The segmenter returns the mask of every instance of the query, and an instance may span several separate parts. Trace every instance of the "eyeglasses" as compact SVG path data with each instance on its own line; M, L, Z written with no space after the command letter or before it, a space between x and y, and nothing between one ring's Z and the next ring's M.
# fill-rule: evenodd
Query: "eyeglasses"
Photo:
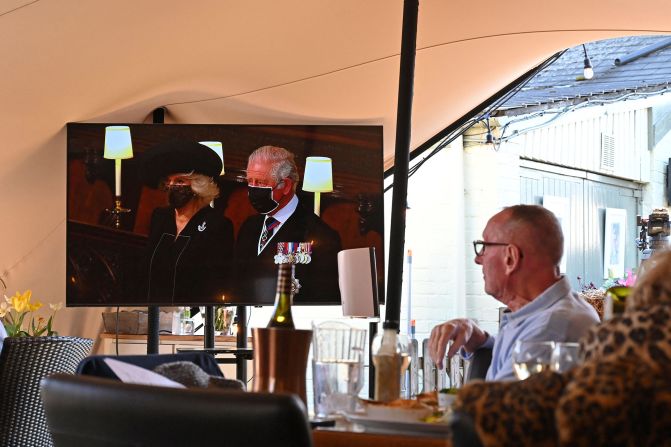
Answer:
M480 240L475 240L474 242L473 240L473 245L476 256L481 256L484 254L486 246L505 246L510 245L509 243L493 242L487 242Z
M246 179L248 186L257 187L265 187L265 188L269 187L273 189L273 190L280 186L280 185L284 183L284 180L281 180L274 185L274 186L268 182L251 178Z
M167 191L173 188L185 186L190 186L192 182L188 179L184 178L177 178L175 179L162 181L159 185L159 188L164 191Z

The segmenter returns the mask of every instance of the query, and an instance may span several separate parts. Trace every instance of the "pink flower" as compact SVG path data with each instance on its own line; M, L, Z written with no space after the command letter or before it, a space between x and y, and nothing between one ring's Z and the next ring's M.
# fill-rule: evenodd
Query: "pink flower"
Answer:
M638 276L634 274L631 269L628 269L626 274L626 278L624 279L620 279L618 280L618 284L628 287L632 287L635 283Z

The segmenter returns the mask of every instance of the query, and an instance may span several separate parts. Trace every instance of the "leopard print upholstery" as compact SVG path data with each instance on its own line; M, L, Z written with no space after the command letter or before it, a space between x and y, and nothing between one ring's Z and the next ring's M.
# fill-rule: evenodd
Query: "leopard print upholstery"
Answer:
M467 385L459 392L455 404L455 410L468 413L473 419L483 446L671 446L671 306L663 304L649 306L630 306L625 313L591 329L581 342L585 353L585 363L569 372L562 374L544 372L519 382L475 382Z
M671 436L664 438L662 434L671 432L671 412L663 410L671 404L667 390L671 389L671 309L665 303L646 307L629 306L626 312L592 329L582 341L586 362L573 372L574 377L562 394L556 413L560 446L579 446L606 445L610 446L671 445Z
M473 418L479 437L484 446L518 446L525 445L541 447L555 447L557 435L554 429L554 412L562 391L570 376L546 371L529 377L526 381L510 382L473 382L466 385L460 390L455 401L454 409L468 414Z
M636 309L615 317L589 331L585 338L581 341L586 360L599 359L605 359L613 357L623 357L632 358L647 365L656 372L662 372L671 373L671 308L667 305L657 305L642 309Z
M644 365L630 358L622 357L599 361L591 361L574 370L573 379L568 383L561 396L555 414L560 446L590 447L595 446L639 446L650 432L651 417L649 404L654 394L656 380Z

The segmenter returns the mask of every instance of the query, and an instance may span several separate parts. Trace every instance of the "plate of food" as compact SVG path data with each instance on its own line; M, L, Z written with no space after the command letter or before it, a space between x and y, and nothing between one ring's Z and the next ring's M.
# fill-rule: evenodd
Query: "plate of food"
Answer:
M439 410L438 405L437 393L433 392L420 394L414 399L398 399L388 403L366 400L362 400L363 412L345 414L346 419L351 422L362 426L368 430L382 432L405 433L421 433L434 436L443 436L447 434L448 428L448 412Z

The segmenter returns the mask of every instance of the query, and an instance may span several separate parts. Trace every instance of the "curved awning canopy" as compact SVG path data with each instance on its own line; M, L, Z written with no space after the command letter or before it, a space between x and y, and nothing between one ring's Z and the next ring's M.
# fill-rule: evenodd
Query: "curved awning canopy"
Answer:
M51 302L64 301L65 205L65 123L72 122L150 123L153 109L166 106L168 123L383 124L385 169L393 163L403 0L241 0L116 0L6 0L0 3L0 181L4 213L0 223L0 231L5 237L0 273L11 289L31 287ZM419 146L531 68L558 51L584 42L633 34L662 34L671 32L671 11L665 0L603 2L576 0L541 3L535 0L496 1L420 0L411 147ZM70 325L69 333L87 334L100 325L96 310L69 309L58 324Z
M2 104L0 120L4 144L4 169L15 167L28 152L38 150L69 121L146 122L154 107L167 106L167 123L290 123L381 124L385 126L385 168L393 162L402 8L402 1L282 1L260 0L245 2L206 0L195 2L156 0L104 2L100 1L18 1L4 2L0 18L0 87ZM671 15L663 0L604 7L599 2L569 1L544 4L540 9L536 1L483 2L420 0L412 133L413 149L533 66L559 50L584 42L631 34L671 32Z

